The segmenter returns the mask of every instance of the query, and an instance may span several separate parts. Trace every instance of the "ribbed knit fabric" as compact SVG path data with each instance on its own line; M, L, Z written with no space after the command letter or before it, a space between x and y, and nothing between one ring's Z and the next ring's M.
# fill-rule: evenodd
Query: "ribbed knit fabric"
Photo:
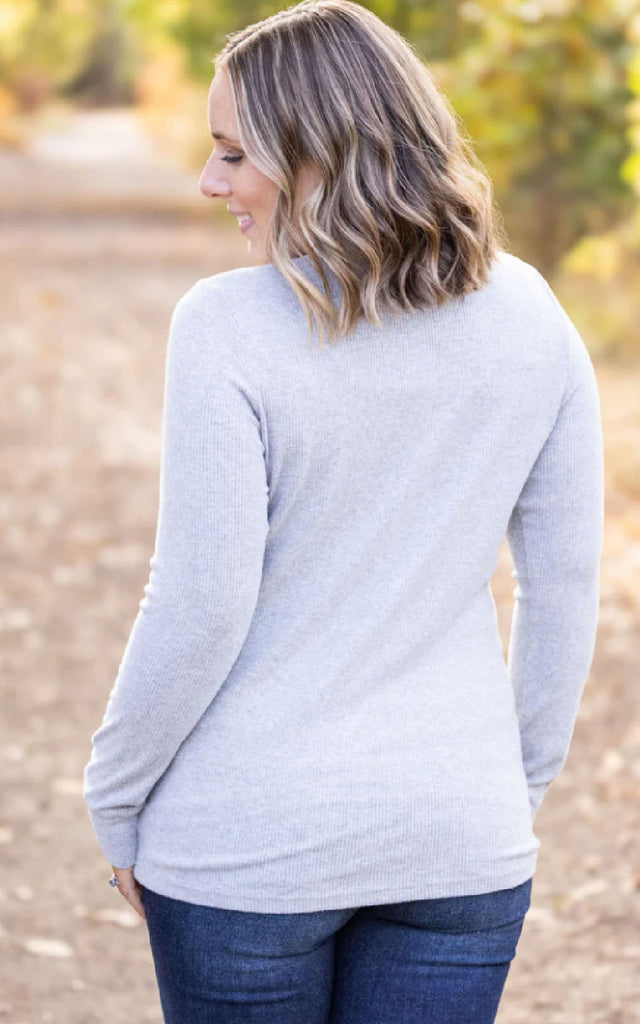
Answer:
M193 903L247 911L298 912L486 892L517 885L534 874L539 846L532 824L544 792L563 766L595 647L604 515L603 449L599 397L594 368L583 340L542 276L525 261L501 251L484 288L435 309L383 316L382 328L361 320L354 335L322 347L308 339L306 318L292 289L271 264L237 269L201 279L178 301L171 320L167 352L159 515L151 572L84 775L84 796L101 850L116 867L134 866L138 881L161 894ZM505 535L514 560L514 608L507 662L503 656L490 582ZM295 263L318 282L307 256Z

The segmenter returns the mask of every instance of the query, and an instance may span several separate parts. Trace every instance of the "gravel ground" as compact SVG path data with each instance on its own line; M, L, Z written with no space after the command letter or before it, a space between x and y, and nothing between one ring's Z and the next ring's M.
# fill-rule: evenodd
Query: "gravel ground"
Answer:
M96 123L83 114L87 145L51 138L23 153L0 152L1 369L6 399L0 406L1 464L5 486L0 496L4 569L0 591L0 615L3 710L0 745L3 776L0 827L0 1020L9 1024L141 1024L162 1020L145 923L105 884L110 870L96 844L81 795L83 770L146 582L155 529L164 354L169 320L175 302L197 278L247 262L244 240L233 223L222 227L210 215L194 179L149 157L138 145L129 112L113 112L110 147L130 145L120 161L96 153ZM640 365L596 364L606 433L607 525L598 644L566 767L547 795L535 824L541 844L533 898L498 1016L499 1024L629 1024L640 1021L640 865L639 854L640 712L638 702L640 523L639 503ZM511 560L505 543L493 582L505 652L512 607Z

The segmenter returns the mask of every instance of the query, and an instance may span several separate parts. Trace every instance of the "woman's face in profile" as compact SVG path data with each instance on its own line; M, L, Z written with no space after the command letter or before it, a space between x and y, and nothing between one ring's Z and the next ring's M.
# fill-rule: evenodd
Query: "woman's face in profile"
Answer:
M200 190L205 197L225 199L228 212L238 218L238 225L249 241L249 251L257 264L267 262L266 243L268 228L279 190L275 182L260 171L243 151L240 141L231 87L228 74L223 68L215 74L210 87L208 99L208 114L209 128L214 140L214 149L203 170L200 179ZM302 172L300 195L303 199L318 181L316 174L307 167Z

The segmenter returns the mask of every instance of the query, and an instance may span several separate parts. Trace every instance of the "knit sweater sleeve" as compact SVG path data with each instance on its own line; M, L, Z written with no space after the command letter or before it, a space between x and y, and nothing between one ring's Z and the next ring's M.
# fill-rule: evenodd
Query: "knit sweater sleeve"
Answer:
M268 491L259 417L242 373L235 366L233 321L201 279L180 299L172 315L166 356L159 508L151 571L100 726L91 738L93 749L85 769L83 794L98 842L107 860L116 867L130 867L136 862L137 818L148 796L221 687L243 646L258 598L268 524L267 509Z
M599 579L604 527L604 457L599 396L594 367L581 336L555 296L551 294L567 346L567 376L559 412L512 511L507 534L514 565L512 575L517 581L508 652L508 671L514 689L532 817L537 813L542 799L567 758L580 700L593 658L599 608Z

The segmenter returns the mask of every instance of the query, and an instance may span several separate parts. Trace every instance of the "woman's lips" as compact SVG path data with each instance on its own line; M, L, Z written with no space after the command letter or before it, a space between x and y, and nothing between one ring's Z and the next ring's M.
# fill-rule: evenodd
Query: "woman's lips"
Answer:
M238 220L238 222L240 229L243 233L250 229L254 222L252 217L245 218L247 219Z

